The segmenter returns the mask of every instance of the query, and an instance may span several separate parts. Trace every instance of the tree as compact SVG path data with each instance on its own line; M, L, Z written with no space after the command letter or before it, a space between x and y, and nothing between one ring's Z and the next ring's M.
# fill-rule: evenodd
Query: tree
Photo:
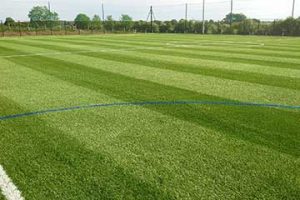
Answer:
M133 23L133 29L137 32L146 32L148 28L148 23L142 20L140 20Z
M80 13L82 14L78 14L75 19L74 22L75 20L75 24L78 29L88 29L90 25L91 20L90 19L87 15Z
M172 27L172 24L170 22L166 21L167 22L162 22L159 27L159 32L164 33L172 33L174 31L174 27Z
M244 34L242 35L249 34L254 34L258 28L258 25L259 21L252 19L248 19L244 20L244 21L237 24L238 34Z
M205 23L207 24L206 32L209 34L217 34L219 32L218 28L218 24L215 23L211 21L207 22L209 23Z
M51 21L58 21L59 19L58 14L56 12L52 12L45 6L35 6L37 7L33 7L29 13L28 16L29 17L31 22Z
M4 25L9 26L13 25L15 22L15 20L13 18L9 17L7 17L5 21Z
M101 19L98 15L94 15L91 23L91 28L94 30L100 30L102 26Z
M121 24L124 28L125 31L127 31L131 29L133 24L133 20L132 19L129 15L123 14L122 14L120 19L121 23Z
M241 22L247 19L247 18L244 14L240 13L241 14L236 14L232 13L234 14L229 13L229 15L228 13L224 19L225 22L228 23L232 22L233 23L237 22Z
M107 16L104 26L106 30L111 31L113 32L114 30L114 21L112 16L110 15L108 16Z
M175 27L175 32L178 33L184 33L185 31L185 27L186 23L184 19L182 19L178 21Z
M294 36L299 35L296 33L299 33L299 20L295 19L291 17L290 17L286 19L280 23L280 26L283 31L285 35Z

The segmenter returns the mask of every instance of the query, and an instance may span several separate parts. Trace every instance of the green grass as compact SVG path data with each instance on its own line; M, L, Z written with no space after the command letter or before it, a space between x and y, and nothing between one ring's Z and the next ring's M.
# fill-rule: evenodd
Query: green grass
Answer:
M141 107L107 107L55 113L0 121L0 163L26 199L119 199L298 199L300 195L300 110L257 107L237 107L217 105L149 105ZM266 103L300 106L300 42L298 38L235 36L163 35L128 35L78 36L6 38L0 39L0 116L55 108L102 103L127 102L193 100Z
M6 200L4 196L2 194L0 189L0 200Z

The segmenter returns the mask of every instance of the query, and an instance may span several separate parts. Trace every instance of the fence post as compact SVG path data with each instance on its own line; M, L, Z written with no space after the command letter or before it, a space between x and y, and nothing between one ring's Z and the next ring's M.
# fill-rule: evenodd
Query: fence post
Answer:
M64 25L65 35L67 35L67 30L66 23L67 25L66 21L64 21Z
M48 35L47 30L47 25L45 21L43 21L44 25L43 23L44 27L44 34L47 35Z
M37 26L37 22L35 22L35 34L38 35Z
M275 32L276 28L275 30L276 22L276 20L274 19L273 26L272 30L273 29L271 34L277 35L276 34L276 30Z
M21 37L22 36L21 25L20 21L18 21L19 31L19 36Z
M50 30L52 36L53 34L53 22L54 21L50 20Z
M90 27L89 23L87 27L88 30L88 34L90 34L91 29L90 31Z
M104 34L106 34L106 30L105 21L103 21L102 24L102 29Z
M2 19L1 21L1 25L2 37L6 36L5 35L5 31L4 33L5 29L4 31L4 25Z

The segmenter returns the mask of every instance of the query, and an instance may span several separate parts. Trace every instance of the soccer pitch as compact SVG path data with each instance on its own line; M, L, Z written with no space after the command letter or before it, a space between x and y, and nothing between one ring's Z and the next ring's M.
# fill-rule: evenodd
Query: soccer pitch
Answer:
M47 199L299 199L300 192L300 40L296 38L241 36L218 36L151 34L126 35L53 36L0 39L0 166L4 167L0 178L0 200L8 198L36 200ZM9 187L5 177L11 181Z

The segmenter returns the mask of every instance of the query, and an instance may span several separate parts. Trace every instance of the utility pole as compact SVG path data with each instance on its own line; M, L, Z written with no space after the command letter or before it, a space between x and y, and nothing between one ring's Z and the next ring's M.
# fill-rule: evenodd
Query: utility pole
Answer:
M231 6L230 19L230 26L232 26L233 18L233 0L231 0Z
M150 23L151 29L152 34L153 32L153 19L155 18L154 15L153 8L154 7L150 6L150 10L147 17L147 21L148 21L150 16L150 22L151 24Z
M104 4L102 2L102 20L104 23L105 19L105 15L104 8Z
M151 31L153 34L153 8L151 5L150 9L151 17Z
M295 0L293 0L292 13L292 18L294 18L295 4Z
M19 34L20 38L22 36L21 25L20 21L18 21Z
M50 27L51 35L53 35L53 28L52 25L53 27L52 20L53 20L51 12L51 8L50 1L48 1L48 7L50 18Z
M188 5L186 2L185 7L185 25L184 32L186 32L187 25L188 11Z
M48 8L49 12L51 12L51 8L50 1L48 1Z
M106 27L105 24L106 26L105 21L105 15L104 4L103 2L101 6L102 8L102 18L103 32L106 33Z
M202 10L203 8L202 17L202 34L206 33L205 32L205 0L203 0L203 6Z

